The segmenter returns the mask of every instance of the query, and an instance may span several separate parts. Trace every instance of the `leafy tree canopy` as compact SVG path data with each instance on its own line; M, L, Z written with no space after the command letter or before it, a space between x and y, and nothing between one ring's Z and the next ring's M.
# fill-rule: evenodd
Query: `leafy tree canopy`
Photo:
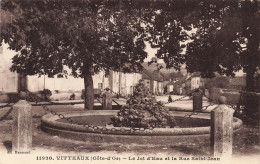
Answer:
M12 70L30 75L39 74L46 74L51 75L67 73L63 66L67 66L72 70L72 74L76 77L82 77L88 68L91 67L91 74L97 73L103 68L107 73L109 69L116 69L123 68L124 71L127 72L141 68L141 64L147 55L144 50L145 45L142 39L144 31L140 21L138 10L124 10L126 5L131 5L126 2L119 3L111 1L51 1L47 0L33 1L8 1L2 3L2 10L11 13L11 21L1 32L1 41L3 40L10 45L11 49L19 52L13 59L13 63Z
M183 1L174 0L164 1L145 1L141 2L134 0L119 1L113 0L105 1L56 1L52 0L30 1L5 1L2 6L5 10L11 11L14 15L11 24L2 32L4 40L10 44L11 48L21 52L14 60L13 70L24 71L29 74L42 73L54 74L62 72L62 65L68 65L73 71L74 76L82 75L84 63L93 63L93 72L97 73L102 68L106 69L113 68L117 69L125 67L125 63L130 63L131 69L141 68L140 64L147 55L144 51L144 39L149 42L153 48L159 48L156 57L164 60L168 68L179 69L182 64L186 63L189 72L201 72L203 76L214 77L214 72L234 76L234 72L242 68L246 71L254 69L259 65L259 30L257 22L259 22L259 10L257 1L241 1L237 0L225 1L218 0L210 1L205 0ZM29 63L44 63L39 65ZM128 67L124 71L130 71ZM40 59L36 56L40 54ZM27 68L34 68L25 70Z
M144 38L144 27L142 26L141 11L134 7L129 10L128 6L133 6L130 1L97 1L77 0L73 1L57 0L29 0L25 1L15 0L16 1L6 0L1 3L1 12L11 18L10 22L6 21L1 31L0 42L8 43L11 49L17 51L17 55L13 56L13 64L10 70L27 75L44 74L52 76L57 74L61 76L68 74L64 66L70 67L71 73L74 77L83 77L84 81L86 94L85 99L85 109L93 109L94 101L93 92L93 80L91 76L103 70L108 74L110 69L121 70L125 72L136 71L142 68L141 64L146 57Z
M228 87L230 82L228 77L222 76L218 76L209 80L205 83L205 88L210 89L213 87L220 88L226 88Z
M31 75L36 74L46 74L51 75L67 73L63 66L68 66L75 77L84 77L86 92L93 93L93 80L90 76L104 69L107 73L109 69L122 70L126 72L134 71L142 68L141 64L147 55L145 51L145 41L149 42L153 48L159 48L155 56L159 59L163 59L167 68L179 69L184 62L189 72L200 71L202 76L213 77L215 72L228 75L234 75L234 71L242 69L248 74L247 86L253 86L248 82L252 82L253 76L259 63L259 23L259 5L257 1L221 0L187 0L183 1L177 0L140 1L136 0L102 0L98 1L78 0L71 1L59 0L35 0L19 1L4 0L1 4L1 13L11 14L11 22L7 22L2 28L0 41L4 41L9 44L11 49L19 52L13 59L13 65L11 70Z
M149 40L152 46L159 49L156 55L156 57L164 60L168 68L173 67L177 69L184 63L185 63L189 72L201 72L201 75L205 77L215 77L215 71L223 75L234 75L234 71L238 71L242 68L247 72L250 70L255 71L256 67L259 66L259 22L259 10L257 1L240 1L236 0L228 1L215 0L211 1L203 0L196 0L182 6L176 4L174 5L170 2L161 9L154 10L150 20L149 18L148 30L151 34Z

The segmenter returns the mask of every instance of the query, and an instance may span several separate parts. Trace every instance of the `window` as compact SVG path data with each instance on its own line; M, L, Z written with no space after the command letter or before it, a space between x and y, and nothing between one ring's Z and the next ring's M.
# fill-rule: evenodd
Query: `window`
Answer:
M103 84L102 83L98 83L98 89L103 89Z

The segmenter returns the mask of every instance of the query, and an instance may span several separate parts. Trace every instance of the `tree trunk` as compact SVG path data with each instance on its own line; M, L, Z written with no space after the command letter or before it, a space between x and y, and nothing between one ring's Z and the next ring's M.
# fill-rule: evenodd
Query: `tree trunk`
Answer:
M91 67L89 66L84 73L84 79L85 95L85 110L93 110L94 102L94 97L93 80L91 71Z
M254 92L255 91L254 76L254 70L252 69L246 72L246 91L250 92Z

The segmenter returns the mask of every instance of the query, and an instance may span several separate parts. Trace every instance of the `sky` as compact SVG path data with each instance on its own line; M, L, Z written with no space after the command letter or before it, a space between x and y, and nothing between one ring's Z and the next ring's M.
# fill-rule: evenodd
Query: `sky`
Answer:
M144 50L148 53L148 57L143 61L147 62L151 61L152 58L156 56L155 55L157 51L157 49L155 49L151 48L150 44L147 42L144 44L146 45L146 49ZM160 59L159 62L162 63L163 63L163 60Z

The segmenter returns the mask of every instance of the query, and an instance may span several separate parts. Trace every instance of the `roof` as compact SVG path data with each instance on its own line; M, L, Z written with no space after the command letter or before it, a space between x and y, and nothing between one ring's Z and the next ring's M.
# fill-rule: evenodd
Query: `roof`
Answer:
M195 72L190 75L187 75L186 78L186 80L191 80L191 78L196 77L201 77L200 74L200 72Z
M110 69L113 71L117 72L132 73L141 73L141 70L139 70L138 66L135 65L132 69L132 65L129 63L125 63L124 66L123 66L119 68L115 68L111 67Z
M153 71L158 70L158 68L157 63L151 63L149 66L147 62L143 62L145 63L142 63L143 68L152 72ZM165 74L169 73L176 72L178 71L172 68L170 69L166 69L166 64L164 63L158 63L158 65L164 67L160 69L160 72L164 74L167 73Z
M172 81L171 81L166 85L174 85L176 83Z
M186 77L185 76L181 78L179 78L179 80L174 84L180 85L186 82Z
M176 81L172 81L167 84L168 85L181 85L185 83L186 81L186 77L185 76L181 78L176 79L178 80Z
M164 81L164 77L161 72L162 71L157 70L153 71L153 72L152 76L153 74L153 78L156 82L157 81L161 82Z
M142 74L143 79L153 80L156 81L160 81L160 82L164 81L164 78L161 72L158 70L150 71L152 70L143 69Z
M142 78L144 79L153 80L153 77L151 72L145 69L143 69L142 72Z
M246 86L246 77L244 76L238 76L234 78L230 78L230 82L229 85L238 86Z

